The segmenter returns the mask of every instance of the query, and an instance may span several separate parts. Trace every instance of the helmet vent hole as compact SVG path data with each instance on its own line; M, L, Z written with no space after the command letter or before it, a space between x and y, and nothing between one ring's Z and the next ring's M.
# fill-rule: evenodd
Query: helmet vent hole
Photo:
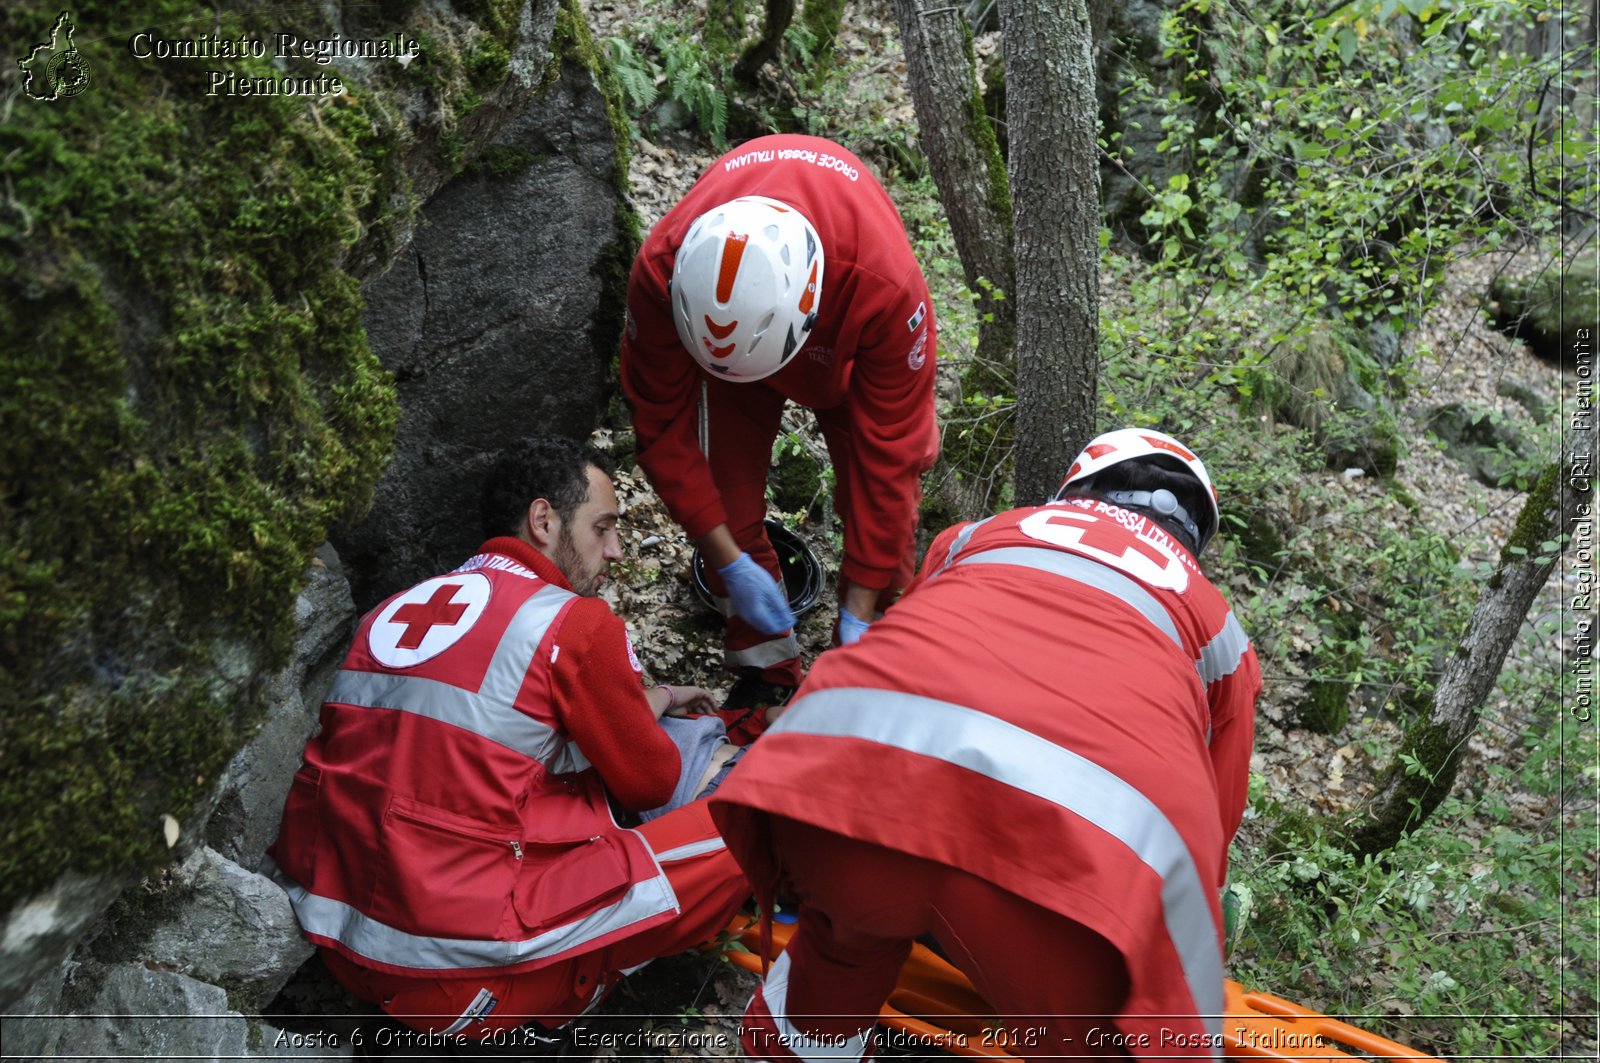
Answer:
M759 321L755 330L754 336L757 341L764 335L770 326L775 316L773 312L768 312Z
M774 224L769 224L764 228L763 233L765 237L769 242L776 243L780 240L780 231L778 226ZM786 263L788 259L788 249L785 245L783 252Z
M787 245L783 245L780 251L780 258L785 266L791 265L791 254L790 249Z

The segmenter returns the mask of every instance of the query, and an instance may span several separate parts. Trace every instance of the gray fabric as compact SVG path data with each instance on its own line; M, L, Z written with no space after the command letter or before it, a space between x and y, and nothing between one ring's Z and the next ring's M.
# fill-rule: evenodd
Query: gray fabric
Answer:
M646 822L686 805L696 798L695 787L706 769L715 750L726 741L725 727L720 717L713 715L692 717L663 716L659 722L667 735L679 749L682 766L681 774L671 797L666 804L640 814L640 822Z

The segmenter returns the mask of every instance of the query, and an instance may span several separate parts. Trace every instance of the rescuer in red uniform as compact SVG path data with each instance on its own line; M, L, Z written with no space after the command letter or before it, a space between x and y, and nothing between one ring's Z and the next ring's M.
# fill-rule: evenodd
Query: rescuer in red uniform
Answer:
M531 1015L553 1027L582 1012L632 968L702 943L723 926L749 890L710 821L705 801L682 803L717 779L704 745L674 743L657 719L666 709L712 707L709 693L694 687L645 687L623 623L596 595L610 564L620 559L617 501L602 454L569 441L537 437L510 448L490 475L482 511L488 542L458 569L393 596L366 616L322 709L321 732L306 747L266 869L288 892L303 930L343 986L419 1030L479 1037L520 1028ZM655 810L647 823L625 830L612 815L611 804L630 811Z
M786 696L802 674L791 613L780 583L777 559L763 529L768 465L786 399L814 410L835 472L835 508L845 524L837 641L852 643L911 576L921 474L931 466L939 448L934 406L936 327L928 290L894 205L860 160L830 140L781 134L752 140L721 157L651 231L632 268L620 369L637 436L637 457L659 496L701 550L714 594L727 601L726 663L744 676L729 704Z
M1012 1049L1026 1055L1220 1055L1222 991L1220 888L1225 880L1228 845L1242 817L1260 676L1247 636L1195 560L1220 521L1214 492L1203 464L1179 442L1156 431L1126 429L1099 436L1077 457L1055 501L949 529L938 537L905 595L860 642L821 656L795 697L711 800L713 815L768 911L778 889L799 901L799 926L747 1011L742 1041L752 1059L865 1058L874 1019L916 937L930 934L1006 1021Z

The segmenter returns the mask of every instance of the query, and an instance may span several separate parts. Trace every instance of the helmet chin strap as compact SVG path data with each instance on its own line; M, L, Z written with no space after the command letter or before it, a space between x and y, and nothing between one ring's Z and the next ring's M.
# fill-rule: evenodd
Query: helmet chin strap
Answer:
M1197 525L1171 492L1163 488L1152 491L1140 491L1124 490L1103 492L1105 499L1118 505L1148 509L1160 516L1174 518L1188 532L1197 549L1202 548L1204 544Z

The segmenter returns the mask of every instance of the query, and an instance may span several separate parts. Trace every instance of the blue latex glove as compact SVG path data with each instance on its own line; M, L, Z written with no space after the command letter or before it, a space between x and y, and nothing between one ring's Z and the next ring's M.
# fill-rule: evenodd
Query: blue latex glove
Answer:
M734 561L718 570L727 590L735 614L766 635L780 635L794 627L794 617L781 583L759 565L746 553L742 553Z
M850 644L860 639L869 627L869 622L857 618L846 608L841 605L838 628L839 643L841 646Z

